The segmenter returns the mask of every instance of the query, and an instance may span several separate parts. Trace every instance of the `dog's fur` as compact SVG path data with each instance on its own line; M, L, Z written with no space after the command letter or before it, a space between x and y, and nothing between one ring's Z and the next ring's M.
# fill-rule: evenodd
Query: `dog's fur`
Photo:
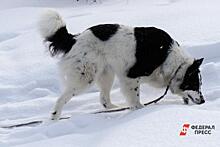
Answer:
M106 108L117 107L110 102L110 92L115 75L118 77L120 84L121 91L125 96L128 103L132 109L137 109L142 107L139 98L139 90L140 84L144 82L157 87L166 87L173 76L173 79L170 84L170 89L172 93L177 94L183 97L185 102L189 99L198 104L204 103L200 88L201 84L199 74L199 67L201 64L203 59L195 60L184 52L176 41L171 38L165 31L152 27L134 27L136 28L115 24L105 24L94 26L77 35L72 35L68 33L65 23L57 12L50 10L49 9L41 18L39 23L41 35L45 38L45 41L50 43L49 50L52 56L56 56L61 55L60 61L58 65L60 70L64 88L62 96L57 100L55 108L52 114L52 119L58 119L61 113L62 107L74 96L80 93L95 82L100 87L100 103ZM180 65L182 66L174 76L174 74Z

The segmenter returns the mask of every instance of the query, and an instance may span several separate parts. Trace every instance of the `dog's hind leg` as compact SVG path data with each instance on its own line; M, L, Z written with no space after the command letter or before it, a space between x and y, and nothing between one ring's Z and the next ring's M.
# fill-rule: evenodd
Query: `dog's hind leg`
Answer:
M140 90L139 88L140 86L139 81L138 79L134 79L122 78L124 79L119 79L120 81L121 91L124 95L126 98L127 103L128 103L132 110L133 109L138 109L143 107L143 106L140 102L140 93L139 95Z
M59 97L55 105L54 112L53 110L51 118L52 120L56 120L60 117L63 106L73 97L81 93L93 83L94 79L95 72L91 69L91 66L83 65L78 65L74 68L75 67L71 67L67 68L67 71L65 71L65 69L62 70L66 72L66 73L63 74L63 78L64 90L63 94Z
M89 84L84 82L84 81L79 82L81 83L77 82L77 83L74 82L71 84L75 86L67 87L64 91L62 95L60 96L56 102L54 109L52 113L51 118L53 120L58 120L61 114L61 113L63 106L71 100L71 98L79 94L87 88Z
M107 66L104 70L99 76L97 80L97 85L99 86L100 90L100 102L104 107L108 109L117 107L111 103L110 96L110 91L112 87L114 79L114 74L112 70L108 67Z
M74 89L68 89L66 90L65 90L61 96L60 96L56 102L54 109L51 115L51 120L58 120L61 114L62 109L65 104L73 97L75 92Z

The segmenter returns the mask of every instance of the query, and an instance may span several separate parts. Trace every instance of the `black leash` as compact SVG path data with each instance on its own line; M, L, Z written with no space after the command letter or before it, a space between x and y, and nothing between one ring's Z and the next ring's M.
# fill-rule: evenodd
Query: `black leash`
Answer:
M9 129L17 128L22 127L27 127L28 125L28 127L32 126L33 127L43 123L45 121L41 120L33 120L35 121L31 121L17 124L5 126L0 126L0 128ZM65 120L71 118L69 117L62 117L58 120Z
M147 103L144 103L144 107L145 106L149 105L153 103L157 103L159 101L163 98L164 98L168 91L170 87L170 85L172 81L175 77L178 72L184 63L182 63L177 69L172 77L169 82L163 95L156 99ZM123 107L125 108L114 109L108 110L98 111L93 113L93 114L106 113L117 112L132 109L129 107Z
M8 126L1 126L1 128L10 129L17 128L18 127L31 126L35 126L44 122L40 120L38 121L39 120L35 121L32 121L30 122L17 124Z
M117 112L132 109L129 107L124 107L122 108L116 109L106 110L94 112L93 114L106 113ZM166 88L166 89L163 95L156 99L147 103L144 103L144 107L145 106L149 105L153 103L157 103L159 101L163 98L164 98L167 93L169 89L169 84Z

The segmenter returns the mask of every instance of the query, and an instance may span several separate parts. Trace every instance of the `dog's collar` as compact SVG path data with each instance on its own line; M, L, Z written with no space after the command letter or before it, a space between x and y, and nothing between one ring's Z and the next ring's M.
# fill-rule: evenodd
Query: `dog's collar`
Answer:
M185 63L185 62L181 64L180 64L176 70L174 74L171 78L168 83L165 91L163 95L155 100L154 99L154 103L155 103L164 97L167 93L170 88L170 86L172 82L172 81L176 76L179 71Z
M179 71L185 63L185 62L181 64L178 66L178 67L169 81L167 86L170 86L173 80L176 76Z

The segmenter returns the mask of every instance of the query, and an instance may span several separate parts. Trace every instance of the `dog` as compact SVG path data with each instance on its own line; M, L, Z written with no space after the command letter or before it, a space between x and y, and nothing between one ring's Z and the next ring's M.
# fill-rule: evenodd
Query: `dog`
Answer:
M190 100L196 104L201 104L205 102L201 89L202 82L199 68L202 63L204 58L199 59L195 59L182 50L180 46L169 34L162 30L154 27L132 27L116 24L102 24L91 27L79 34L73 35L67 31L66 25L61 16L55 10L48 10L40 17L39 24L39 31L45 42L47 42L49 51L52 57L58 56L60 61L59 61L58 65L61 75L61 79L64 87L62 95L58 99L51 117L52 120L56 120L60 117L63 106L73 97L81 93L95 82L100 89L100 102L106 109L110 109L116 107L116 105L112 104L110 98L110 92L115 76L119 79L120 87L121 91L126 98L126 101L132 110L142 108L143 106L140 102L140 83L147 83L153 86L161 88L166 87L168 84L171 92L182 97L186 104Z

